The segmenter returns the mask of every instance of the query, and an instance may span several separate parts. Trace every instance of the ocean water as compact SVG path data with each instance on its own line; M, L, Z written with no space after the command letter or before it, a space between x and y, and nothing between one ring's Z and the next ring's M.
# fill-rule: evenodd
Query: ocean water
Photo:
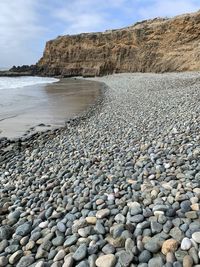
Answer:
M31 127L33 132L46 130L52 128L56 128L64 125L65 121L80 114L93 104L100 94L100 85L95 82L85 80L65 79L58 80L53 78L31 77L20 77L14 78L0 77L0 137L6 137L11 138L23 136Z
M17 88L21 88L27 86L35 85L40 84L47 84L57 82L60 80L54 78L50 78L36 77L29 76L27 77L0 77L0 90L4 90L3 89L7 90Z

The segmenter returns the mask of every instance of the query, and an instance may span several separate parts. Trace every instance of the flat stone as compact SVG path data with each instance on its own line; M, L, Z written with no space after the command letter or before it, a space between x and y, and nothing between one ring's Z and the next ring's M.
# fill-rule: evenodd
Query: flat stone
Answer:
M162 250L161 250L164 255L168 255L166 254L170 252L175 252L177 250L178 246L178 244L177 240L173 239L169 239L165 241L164 242L162 246Z
M87 254L87 248L86 244L81 244L75 252L73 256L73 259L77 261L79 261L85 258Z
M64 247L68 247L75 244L77 242L78 238L76 235L71 235L73 236L68 237L64 243Z
M88 216L90 217L86 217L86 222L89 224L94 224L95 225L97 221L97 218L93 216Z
M95 263L97 267L114 267L116 262L116 258L113 254L110 254L101 256L99 258L98 257Z
M26 222L28 223L25 223L17 227L16 232L15 230L16 235L25 236L29 234L31 232L32 228L32 224L30 222Z
M55 246L59 246L63 245L64 241L64 237L62 236L58 236L52 240L52 244Z
M192 234L192 238L196 243L200 244L200 232L196 232Z
M136 223L142 222L144 220L144 216L141 214L137 214L139 215L132 216L130 219L131 222Z
M34 258L31 256L23 256L20 260L16 266L17 267L28 267L34 262Z
M97 210L96 217L96 218L101 219L106 217L110 214L110 210L108 209L103 209L98 211Z

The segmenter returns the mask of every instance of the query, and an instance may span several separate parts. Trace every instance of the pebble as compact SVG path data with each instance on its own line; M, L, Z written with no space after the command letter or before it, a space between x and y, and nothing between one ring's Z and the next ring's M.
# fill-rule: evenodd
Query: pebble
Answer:
M75 261L79 261L85 258L87 253L87 248L86 244L81 244L75 252L73 256L73 258Z
M0 214L1 218L0 235L0 260L8 266L53 267L97 267L96 263L103 267L117 267L126 266L133 267L164 266L169 267L194 266L199 264L200 226L199 199L200 195L199 182L200 175L199 152L199 97L200 77L199 73L144 74L138 73L112 75L94 79L104 82L109 86L109 91L105 88L101 105L96 104L91 107L92 117L86 112L83 118L70 119L63 128L35 135L27 139L23 137L17 141L1 140L1 150L6 160L1 160L0 177Z
M29 223L25 223L17 227L16 232L15 230L16 235L25 236L31 232L32 228L32 226L30 222Z
M9 240L11 237L13 232L12 228L8 225L3 225L5 226L1 226L0 229L0 241L5 240Z
M166 254L170 252L174 252L176 251L178 247L178 243L177 240L173 239L169 239L165 241L164 241L162 245L162 250L161 250L164 255L168 255Z
M191 256L187 255L183 258L183 267L192 267L193 265L193 260Z
M8 262L8 259L4 256L0 256L0 266L2 267L7 266Z
M96 218L101 219L106 217L110 214L110 210L108 209L103 209L98 211L97 210L96 217Z
M181 249L184 250L189 250L191 248L192 244L191 240L189 238L185 237L185 239L184 237L181 243Z
M28 267L34 262L34 258L31 256L22 256L20 260L16 266L17 267Z
M116 262L116 258L113 254L110 254L101 256L99 258L98 257L95 263L97 267L114 267Z
M195 232L192 234L192 238L195 242L200 244L200 232Z

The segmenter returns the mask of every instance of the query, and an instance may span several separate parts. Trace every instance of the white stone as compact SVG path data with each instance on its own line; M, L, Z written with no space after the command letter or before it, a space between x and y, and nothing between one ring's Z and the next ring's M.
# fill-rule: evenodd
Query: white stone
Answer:
M189 238L185 237L185 239L184 237L181 243L181 249L184 250L189 250L191 248L192 244L191 240Z

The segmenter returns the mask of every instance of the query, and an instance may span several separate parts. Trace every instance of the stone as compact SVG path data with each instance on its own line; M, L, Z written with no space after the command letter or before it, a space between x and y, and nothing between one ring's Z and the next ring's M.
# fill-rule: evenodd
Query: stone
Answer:
M184 255L183 262L183 267L193 267L193 260L191 256L190 255L186 255L185 257Z
M140 254L138 258L140 263L148 263L148 262L152 257L151 253L147 250L143 250Z
M19 250L17 251L10 256L9 259L9 263L13 265L23 256L23 251L21 250Z
M185 215L187 218L192 219L197 219L198 217L197 212L195 211L188 211L190 212L186 212Z
M146 243L144 246L145 249L153 253L154 253L158 252L161 248L162 244L164 240L163 240L160 238L155 236L155 237L150 238Z
M121 267L129 267L131 262L132 262L133 258L134 258L134 256L131 252L121 251L120 251L118 255L118 262L120 263Z
M95 263L97 267L114 267L116 262L116 257L112 254L107 254L109 255L105 255L98 257Z
M13 229L8 225L3 225L5 226L1 226L0 229L0 241L5 240L9 240L11 238L13 231Z
M115 247L110 244L106 244L102 249L102 252L105 254L114 254L115 252Z
M163 267L164 265L164 263L162 257L158 256L156 257L152 257L154 258L150 259L148 263L148 267Z
M98 211L97 210L96 217L96 218L101 219L106 217L110 214L110 210L108 209L103 209Z
M90 217L86 217L86 220L88 224L92 224L95 225L97 221L97 218L93 216L88 216Z
M127 252L131 252L132 253L133 252L135 247L135 243L133 239L129 238L127 240L126 238L125 244L125 248Z
M32 230L32 226L31 223L27 222L28 223L25 223L17 227L16 232L15 230L16 235L24 236L28 235L31 231Z
M124 215L122 214L117 214L114 219L116 219L114 220L118 223L125 223L126 219Z
M64 223L60 222L58 222L57 227L59 231L64 233L66 231L66 227Z
M73 236L69 236L64 243L64 247L68 247L73 245L77 242L78 238L76 235L71 235Z
M106 231L104 227L98 219L94 228L94 230L99 234L100 234L104 235Z
M75 252L73 256L73 258L75 261L79 261L85 258L87 254L87 248L86 244L81 244Z
M175 250L175 256L177 260L177 261L182 262L183 262L183 259L187 254L188 256L187 252L180 249L179 248L176 252Z
M16 266L17 267L28 267L34 262L34 258L31 256L22 256L20 260Z
M54 262L62 260L65 256L66 254L64 250L59 250L57 254L56 255L53 260Z
M172 238L180 242L181 242L181 241L183 238L184 237L182 231L178 228L180 227L175 227L171 229L169 233Z
M4 256L0 256L0 266L2 267L7 266L8 262L8 259Z
M164 241L162 245L162 250L161 250L164 255L168 255L166 254L170 252L174 252L176 251L178 247L178 243L177 240L173 239L169 239L165 241Z
M200 244L200 232L194 232L192 235L192 239L197 243Z
M6 249L4 248L8 247L9 243L8 245L8 240L5 239L1 241L0 244L0 253L1 253Z
M67 255L64 259L64 263L62 267L72 267L74 262L74 260L72 256L73 255L68 254L70 255Z
M189 238L185 237L185 239L184 237L181 243L181 249L184 250L189 250L191 248L192 244L191 240Z
M35 267L45 267L45 265L44 261L40 261L36 263Z

